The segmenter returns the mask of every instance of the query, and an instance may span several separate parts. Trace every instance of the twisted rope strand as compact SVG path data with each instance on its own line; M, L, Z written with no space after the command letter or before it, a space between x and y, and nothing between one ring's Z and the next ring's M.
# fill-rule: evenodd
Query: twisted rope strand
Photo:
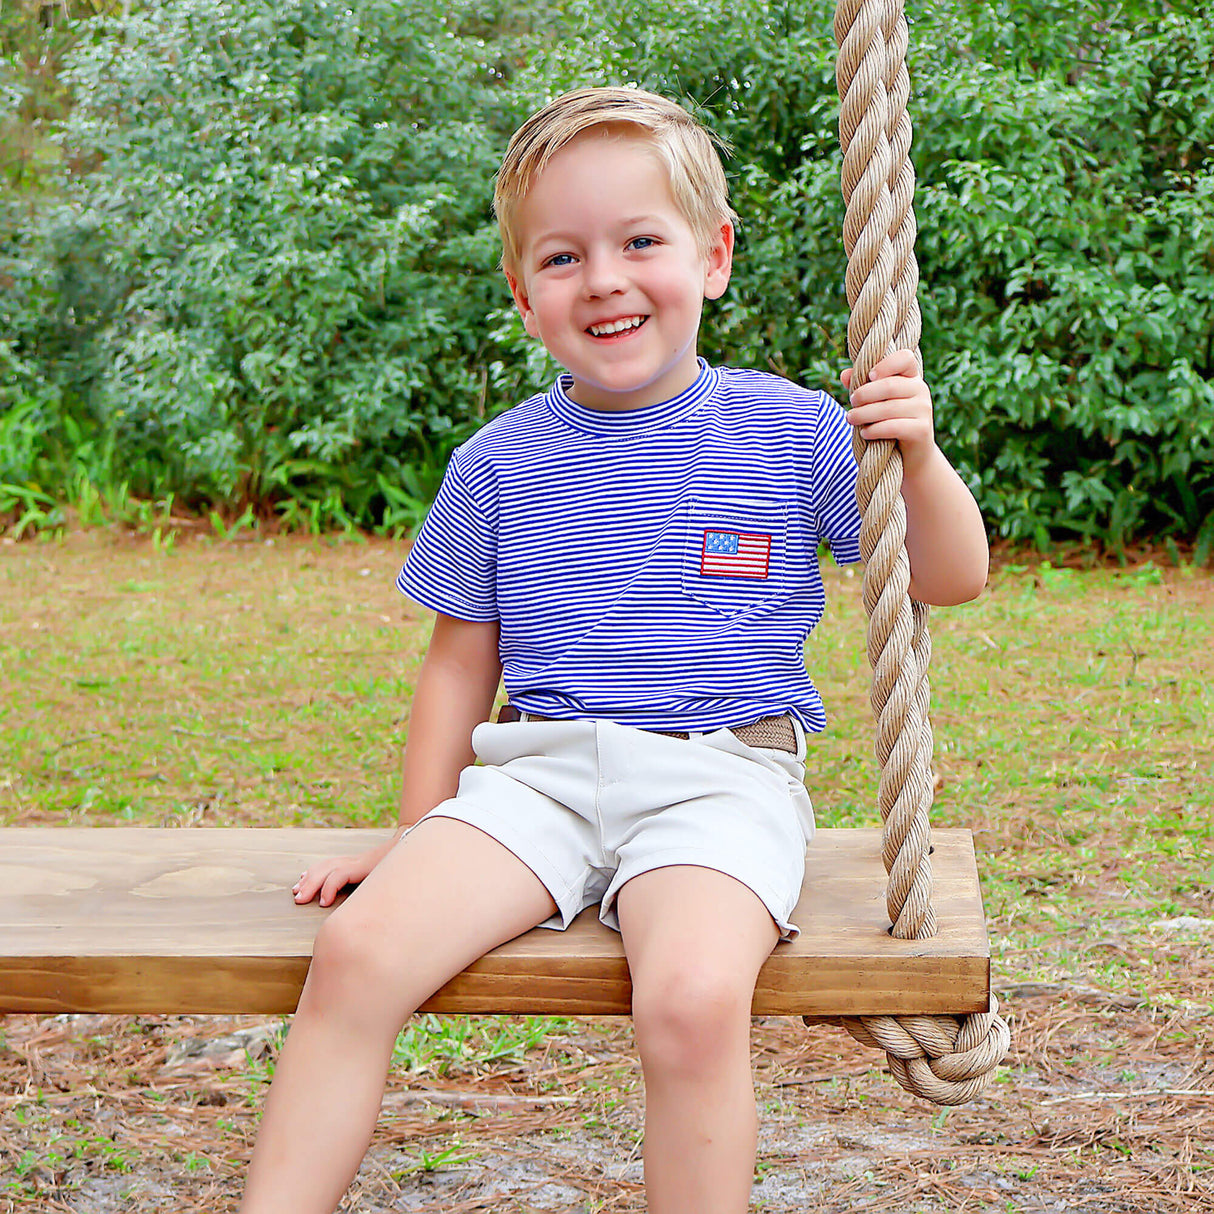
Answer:
M868 654L873 673L871 700L877 727L876 749L881 768L879 804L885 832L883 854L889 875L887 908L899 939L935 934L931 908L930 831L925 808L918 807L929 761L921 746L927 703L919 661L912 655L917 621L908 596L910 572L905 549L906 511L901 497L902 459L893 441L865 443L857 434L858 471L857 496L862 516L860 547L866 561L862 593L868 616ZM848 335L855 384L866 382L874 364L895 349L894 338L919 322L912 306L918 275L906 237L913 176L894 163L889 133L894 132L901 155L908 161L909 135L897 114L890 114L889 77L897 81L902 73L888 64L887 27L897 34L898 23L885 0L841 0L834 23L839 49L837 81L840 98L840 139L843 152L842 190L846 206L843 241L848 255L847 292L852 310ZM893 231L897 231L903 261L895 266ZM899 185L898 208L891 193L891 180Z
M918 346L921 329L915 256L914 173L910 158L909 78L906 66L908 31L902 0L839 0L835 21L845 214L844 243L848 258L846 285L851 310L848 338L856 385L866 382L875 363L896 349L911 348L922 366ZM868 616L867 649L873 672L871 700L876 722L876 751L881 766L879 806L884 826L882 856L888 875L887 906L896 938L923 939L936 933L931 891L929 812L933 796L928 669L931 649L926 605L910 602L905 509L901 496L902 462L895 442L866 442L856 433L857 497L862 516L860 547L866 562L862 596ZM971 1015L843 1018L843 1025L859 1042L885 1049L894 1078L907 1090L940 1104L957 1104L974 1098L987 1086L1010 1044L1010 1032L992 995L988 1012Z

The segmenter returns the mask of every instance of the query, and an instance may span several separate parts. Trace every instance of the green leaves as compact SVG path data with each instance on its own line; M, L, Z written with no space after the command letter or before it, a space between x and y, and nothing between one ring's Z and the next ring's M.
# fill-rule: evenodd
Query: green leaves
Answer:
M847 358L831 4L824 0L658 0L644 4L457 2L440 12L418 0L161 1L129 15L76 23L62 76L75 102L54 130L53 184L31 222L12 220L0 254L0 410L0 479L59 495L86 474L139 495L238 515L247 504L307 526L402 528L425 496L399 479L415 468L426 485L457 437L545 382L555 369L511 318L490 210L492 177L512 128L549 95L586 82L633 82L683 99L735 148L727 167L742 224L731 290L706 312L701 348L712 359L767 368L836 393ZM977 492L994 533L1022 543L1077 536L1116 548L1136 536L1208 537L1214 503L1214 25L1205 6L1027 0L978 5L936 0L912 7L912 72L924 357L936 399L939 440ZM67 441L66 418L89 437L84 457Z
M344 488L371 485L379 469L425 453L424 439L483 414L476 363L486 361L485 305L503 302L488 211L489 184L500 148L475 115L498 107L484 78L484 43L451 35L459 14L444 19L420 3L243 0L227 6L174 0L95 25L96 37L77 51L67 73L76 104L58 134L66 154L91 170L62 184L67 202L31 243L39 264L31 279L53 292L61 323L47 341L28 309L9 355L72 386L77 408L114 439L116 461L135 493L171 491L196 508L299 500L311 524L321 500L323 517L345 525ZM357 493L359 525L375 525L397 510L380 493ZM76 348L67 363L51 364L69 332Z

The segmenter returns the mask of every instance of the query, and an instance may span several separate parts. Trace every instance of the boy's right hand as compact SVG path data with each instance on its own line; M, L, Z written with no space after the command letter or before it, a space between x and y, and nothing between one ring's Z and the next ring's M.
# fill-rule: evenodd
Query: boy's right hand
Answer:
M324 908L330 905L344 886L360 884L389 850L381 846L357 856L332 858L317 862L308 868L292 888L296 904L306 904L319 894L319 905Z

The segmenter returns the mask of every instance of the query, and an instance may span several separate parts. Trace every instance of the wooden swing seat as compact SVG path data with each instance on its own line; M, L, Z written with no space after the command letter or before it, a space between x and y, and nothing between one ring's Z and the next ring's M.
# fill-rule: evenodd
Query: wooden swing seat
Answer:
M296 1008L317 928L330 910L295 904L289 888L307 864L325 855L359 852L386 838L388 832L364 829L248 828L130 828L0 828L0 1013L290 1013ZM940 931L929 941L899 941L889 935L879 829L823 829L811 844L803 893L793 918L803 930L796 941L779 945L760 972L752 1012L814 1016L983 1012L989 1000L989 950L970 831L941 829L933 834L934 903ZM631 1008L629 974L618 934L602 926L591 908L564 933L537 928L490 952L440 989L422 1008L443 1013L624 1014Z

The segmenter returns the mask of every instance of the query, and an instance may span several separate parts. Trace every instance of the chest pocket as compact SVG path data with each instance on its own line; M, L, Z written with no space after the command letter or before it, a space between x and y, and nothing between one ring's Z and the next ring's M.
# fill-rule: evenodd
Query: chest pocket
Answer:
M687 506L687 524L682 565L682 585L684 594L726 616L738 615L771 605L786 596L789 535L788 506L774 501L721 501L693 498Z

